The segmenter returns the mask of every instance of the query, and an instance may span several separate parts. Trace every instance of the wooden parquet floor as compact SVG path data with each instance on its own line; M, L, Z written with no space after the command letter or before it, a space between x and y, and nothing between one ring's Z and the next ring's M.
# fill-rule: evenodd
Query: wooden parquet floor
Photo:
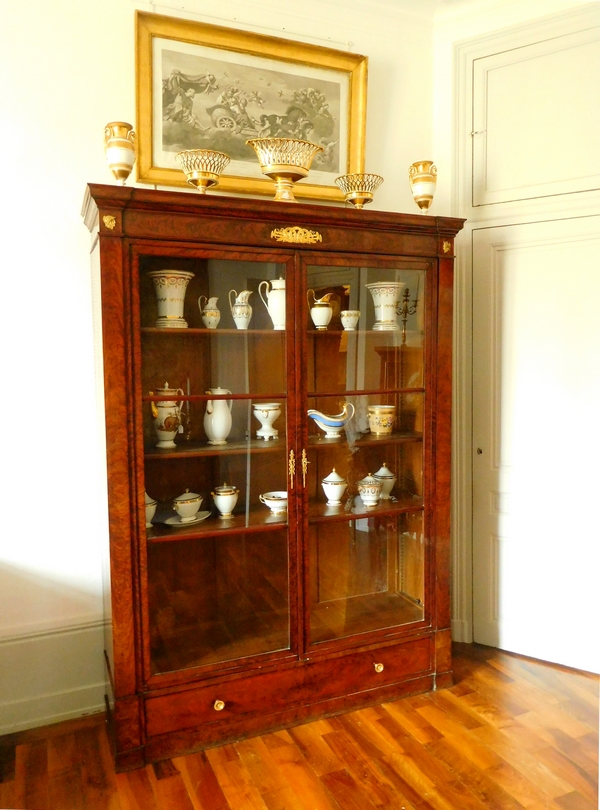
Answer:
M94 716L0 738L0 808L42 810L369 810L380 807L395 810L521 810L596 810L598 806L598 677L476 645L455 645L455 685L450 689L408 698L151 765L122 775L114 772L102 715Z

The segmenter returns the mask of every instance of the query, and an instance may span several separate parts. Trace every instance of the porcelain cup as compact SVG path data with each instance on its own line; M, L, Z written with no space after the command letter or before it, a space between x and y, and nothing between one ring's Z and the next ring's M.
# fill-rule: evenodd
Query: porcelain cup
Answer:
M273 514L284 514L287 510L287 500L288 496L286 491L273 491L258 495L260 502L269 507L269 508Z
M368 405L368 411L369 425L371 432L376 435L387 435L392 434L395 420L396 410L395 405Z
M360 317L360 310L345 310L340 313L340 316L342 325L346 331L351 331L356 330L357 325Z

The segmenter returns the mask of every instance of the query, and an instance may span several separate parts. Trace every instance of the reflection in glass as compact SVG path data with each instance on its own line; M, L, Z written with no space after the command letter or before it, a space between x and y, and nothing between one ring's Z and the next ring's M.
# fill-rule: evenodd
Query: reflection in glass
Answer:
M320 522L310 526L311 615L310 640L315 643L391 627L422 620L424 616L424 542L422 512L415 512L396 516L368 517L357 519Z
M201 666L288 649L290 644L288 530L288 511L274 512L260 500L269 492L287 493L287 423L288 415L285 313L285 265L270 263L219 259L146 256L140 260L139 288L141 329L141 388L143 400L137 416L143 425L144 489L157 507L146 529L148 616L151 672L156 673ZM186 329L156 329L156 299L150 273L164 265L193 274L185 298ZM156 398L165 386L177 389L179 416L173 441L168 447L156 448ZM188 524L174 523L173 499L188 490L202 499L197 521ZM253 310L247 328L242 328L229 302L241 297ZM211 310L219 309L219 318L206 322L209 302Z
M150 614L151 659L153 672L163 672L235 659L289 648L288 613L287 540L285 531L270 531L262 534L226 534L194 540L149 545L148 553L148 575Z

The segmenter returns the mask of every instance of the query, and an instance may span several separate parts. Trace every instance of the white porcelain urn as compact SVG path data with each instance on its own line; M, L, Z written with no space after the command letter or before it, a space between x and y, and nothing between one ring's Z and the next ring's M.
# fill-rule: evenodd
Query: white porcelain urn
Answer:
M285 330L286 322L286 286L285 279L281 278L270 281L263 281L259 284L258 293L266 307L273 324L274 330ZM263 284L265 292L263 296ZM269 290L269 283L271 287Z
M232 400L219 399L215 401L211 399L207 401L204 419L204 429L208 439L208 444L215 445L227 444L226 440L232 428L232 418L231 414L232 404ZM223 396L227 394L232 394L230 390L217 387L207 390L205 393L217 396Z
M181 411L182 401L177 399L177 395L183 396L182 388L174 389L169 387L166 381L164 386L156 389L156 393L150 390L149 395L154 396L170 397L170 399L151 403L151 407L155 430L158 441L156 447L163 449L176 447L174 440L181 424Z
M270 439L277 439L279 436L279 431L273 427L273 424L281 414L281 405L277 402L269 403L255 403L253 407L253 414L261 424L261 428L257 430L257 439L262 439L266 441Z

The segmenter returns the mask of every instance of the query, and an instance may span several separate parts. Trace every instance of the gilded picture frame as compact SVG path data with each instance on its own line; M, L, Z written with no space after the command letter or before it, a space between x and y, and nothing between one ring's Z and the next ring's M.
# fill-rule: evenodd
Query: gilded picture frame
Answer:
M275 184L261 174L255 151L245 143L247 139L267 136L301 138L324 147L313 161L308 177L294 186L295 197L339 202L345 198L333 181L340 175L364 170L368 57L333 49L228 28L137 11L136 16L136 88L138 152L137 181L162 186L186 186L186 178L176 162L174 154L184 149L207 148L225 152L231 159L216 188L223 192L273 196Z

